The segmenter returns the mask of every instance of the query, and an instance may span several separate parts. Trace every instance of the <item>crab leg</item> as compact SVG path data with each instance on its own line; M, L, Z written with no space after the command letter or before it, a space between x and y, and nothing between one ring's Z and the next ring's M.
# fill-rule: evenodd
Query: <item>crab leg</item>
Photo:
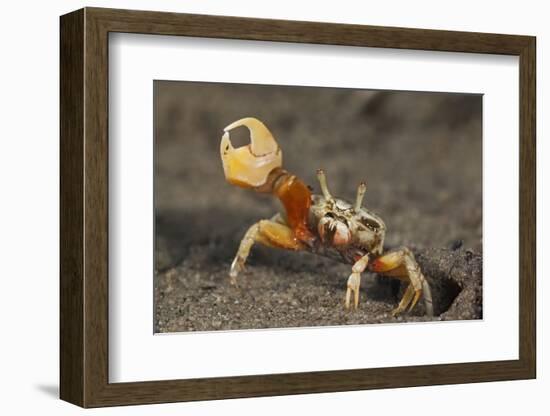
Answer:
M369 260L369 254L366 254L354 263L352 268L352 272L348 279L347 286L346 296L345 301L345 308L349 310L350 306L351 294L354 293L354 306L356 310L359 302L359 293L361 277L361 273L365 270L368 264Z
M428 316L433 316L433 310L431 293L430 288L425 278L421 273L420 268L411 251L407 247L389 252L379 257L369 265L369 270L385 276L395 277L409 283L399 304L392 312L394 316L403 312L408 308L410 312L417 303L423 294L426 311Z
M238 275L243 269L252 247L255 243L259 243L269 247L281 248L291 250L300 250L304 248L303 244L297 239L292 229L285 224L279 214L278 214L270 220L262 220L252 225L247 231L241 241L239 248L231 266L230 275L231 283L236 285L236 279Z

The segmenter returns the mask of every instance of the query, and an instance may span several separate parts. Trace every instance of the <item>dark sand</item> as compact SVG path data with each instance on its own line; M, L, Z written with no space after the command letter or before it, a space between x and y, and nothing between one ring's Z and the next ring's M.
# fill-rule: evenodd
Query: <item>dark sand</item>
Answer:
M157 332L195 331L418 321L427 319L420 304L412 313L393 318L390 313L397 303L403 290L397 281L363 273L359 310L344 311L343 302L350 266L306 253L288 252L257 246L253 248L246 271L240 276L238 288L229 285L228 270L239 243L248 226L261 219L270 217L280 208L276 199L231 186L224 181L218 147L223 127L240 117L253 116L263 120L274 134L283 150L285 168L301 177L318 192L315 172L318 167L326 170L332 194L353 200L358 182L366 180L368 189L364 205L383 217L387 226L386 245L390 248L406 245L412 249L432 287L436 320L479 319L482 315L481 293L482 271L481 98L475 95L357 91L348 90L159 82L156 86L156 156L155 323ZM238 146L247 141L246 131L231 133Z

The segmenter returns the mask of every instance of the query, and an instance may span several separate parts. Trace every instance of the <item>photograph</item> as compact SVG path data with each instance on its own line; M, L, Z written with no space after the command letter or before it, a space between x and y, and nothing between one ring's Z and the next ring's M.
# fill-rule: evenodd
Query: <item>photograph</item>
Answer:
M37 120L16 123L17 134L40 138L30 153L28 140L10 140L24 145L25 169L32 184L44 178L26 168L50 159L56 186L21 186L13 205L44 213L42 192L51 195L52 222L34 213L22 221L11 220L21 241L29 238L20 225L41 224L29 227L40 240L46 226L57 227L58 245L46 244L45 261L30 261L26 249L9 276L20 276L26 265L56 265L56 285L40 269L32 272L46 289L22 292L40 294L34 299L18 296L22 280L9 289L8 306L30 346L52 334L34 366L14 364L10 374L35 385L13 393L11 407L26 403L73 413L83 408L141 409L145 406L215 410L212 406L232 406L247 414L265 413L267 399L272 413L304 410L336 414L343 408L358 409L366 399L369 410L387 412L389 395L398 413L426 413L425 402L464 416L473 409L523 411L526 402L536 406L545 385L540 382L540 273L540 197L537 101L540 97L540 49L546 28L541 12L529 20L529 7L509 9L496 25L493 6L480 11L470 24L465 11L433 15L415 7L391 7L374 15L338 5L329 13L296 4L291 13L245 7L194 9L142 7L135 9L70 6L39 15L45 24L21 37L42 46L21 57L30 69L44 51L60 59L34 77L37 104L53 94L59 105L41 106ZM42 148L53 144L41 131L60 136L49 158ZM12 82L17 96L28 82ZM514 402L518 388L528 401Z
M355 89L345 88L154 80L154 333L242 330L482 319L482 94Z

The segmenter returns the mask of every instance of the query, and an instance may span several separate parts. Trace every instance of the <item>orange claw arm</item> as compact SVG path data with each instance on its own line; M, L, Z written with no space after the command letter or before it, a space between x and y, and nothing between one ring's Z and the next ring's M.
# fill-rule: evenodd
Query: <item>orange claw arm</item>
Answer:
M311 192L307 186L299 179L294 175L284 172L274 183L273 192L281 201L286 211L288 225L293 230L296 237L299 241L311 246L315 239L314 235L309 231L308 222L309 211L311 204Z

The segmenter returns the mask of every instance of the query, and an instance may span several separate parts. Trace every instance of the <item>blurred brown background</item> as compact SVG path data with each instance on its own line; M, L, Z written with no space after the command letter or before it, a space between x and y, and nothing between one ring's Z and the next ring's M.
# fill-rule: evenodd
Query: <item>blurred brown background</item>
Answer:
M364 205L383 217L387 226L386 246L406 245L419 248L452 246L462 239L466 248L480 253L482 248L482 99L481 95L355 90L347 89L155 81L155 200L156 312L157 331L167 331L285 326L301 326L304 322L287 322L275 314L291 315L304 305L292 305L293 295L282 301L282 311L271 305L271 316L235 318L235 313L247 315L243 305L227 307L227 294L235 288L226 288L227 271L243 234L252 223L272 216L279 208L276 199L231 186L225 182L219 154L219 144L223 128L240 117L253 116L263 121L272 132L282 149L284 167L304 180L318 192L315 170L322 167L327 173L331 192L337 196L353 200L358 182L366 180L368 188ZM260 289L270 295L269 302L256 295L248 305L252 311L272 301L273 293L287 293L291 283L301 284L295 273L309 273L314 290L319 282L329 279L327 285L339 290L335 304L339 305L349 270L324 262L321 273L335 275L319 278L318 260L301 258L309 255L257 248L251 254L249 272L243 279L253 286L258 279L268 283L270 270L276 269L274 286ZM232 131L232 142L238 146L248 142L247 129ZM311 308L322 302L312 297L302 318L312 320ZM256 289L250 286L246 292L234 292L234 300L244 299ZM365 322L348 317L346 322Z

